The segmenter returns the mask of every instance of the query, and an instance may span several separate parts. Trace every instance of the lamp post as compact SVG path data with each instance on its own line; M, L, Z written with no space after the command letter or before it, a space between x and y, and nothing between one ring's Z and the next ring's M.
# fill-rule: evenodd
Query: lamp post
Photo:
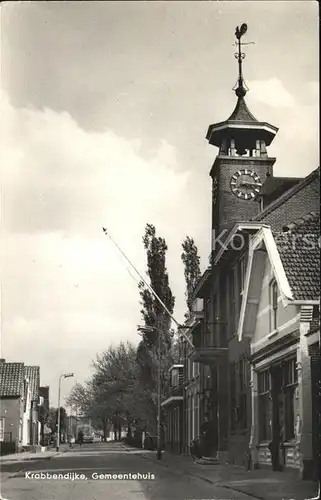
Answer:
M157 387L157 460L162 460L161 433L161 336L162 332L159 328L148 326L138 326L138 331L144 333L156 332L158 335L157 349L158 351L158 366Z
M57 432L56 449L57 453L59 451L60 443L60 398L61 386L61 382L62 378L66 378L73 377L74 375L74 373L67 373L60 375L59 379L58 390L58 411Z

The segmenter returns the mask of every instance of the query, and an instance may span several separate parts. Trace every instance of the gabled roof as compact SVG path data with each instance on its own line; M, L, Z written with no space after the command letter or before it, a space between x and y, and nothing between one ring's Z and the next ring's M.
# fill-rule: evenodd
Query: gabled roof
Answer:
M320 230L320 215L313 212L285 227L285 231L272 233L271 229L262 225L262 229L255 235L250 245L248 264L245 280L245 288L242 301L238 329L239 340L245 334L250 334L254 327L259 300L259 289L257 285L262 280L252 280L253 274L257 275L263 272L262 260L259 256L259 251L263 249L267 253L272 266L273 272L279 288L282 300L285 304L293 302L318 301L320 297L320 250L319 246Z
M320 249L319 245L320 231L320 215L312 212L285 227L285 232L276 232L274 236L278 250L293 296L294 300L318 300L320 296Z
M10 396L23 397L24 385L24 363L7 363L5 362L0 364L0 397Z
M25 366L24 368L24 372L25 376L28 380L31 394L31 400L34 401L38 400L39 393L40 379L40 367L38 366Z

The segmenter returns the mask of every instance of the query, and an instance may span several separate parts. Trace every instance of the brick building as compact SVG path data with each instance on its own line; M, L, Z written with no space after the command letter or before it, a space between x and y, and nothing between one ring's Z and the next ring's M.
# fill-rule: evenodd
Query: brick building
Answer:
M199 373L198 432L206 415L215 431L211 439L211 455L216 455L220 461L249 466L253 462L260 463L254 429L258 429L257 412L253 406L253 392L251 386L255 364L252 335L240 334L245 291L252 241L265 230L273 235L287 225L310 212L319 213L319 168L305 178L274 177L273 169L276 159L268 156L268 149L278 130L275 126L256 119L249 110L245 101L246 89L242 74L242 60L239 54L240 70L236 93L237 101L235 109L228 120L211 125L206 136L210 144L219 149L210 173L212 180L212 244L209 270L205 271L194 292L195 299L201 299L203 305L202 316L190 327L194 348L185 354L189 360L200 365ZM250 308L247 303L246 321L257 322L257 315L264 314L256 310L258 295L269 274L267 265L259 267L252 284L250 300L254 301ZM287 464L297 466L303 471L303 452L295 465L294 452L289 444L287 454ZM292 303L284 311L284 324L291 320L295 307ZM305 292L303 285L299 279L295 285L295 293ZM307 345L308 340L299 333L297 343ZM306 369L305 382L301 381L298 393L309 378L310 371ZM310 431L309 417L305 416L306 436ZM293 269L287 269L289 281L297 264L293 260ZM185 401L185 413L190 416L191 410ZM312 449L311 445L305 457L311 458ZM260 260L263 254L258 251L255 257ZM303 265L304 269L310 268L307 260ZM274 308L271 304L265 304L263 308ZM315 401L315 393L312 389L311 398ZM306 439L302 433L302 448ZM298 326L299 331L308 327ZM291 377L298 377L294 371ZM254 458L253 449L257 452Z

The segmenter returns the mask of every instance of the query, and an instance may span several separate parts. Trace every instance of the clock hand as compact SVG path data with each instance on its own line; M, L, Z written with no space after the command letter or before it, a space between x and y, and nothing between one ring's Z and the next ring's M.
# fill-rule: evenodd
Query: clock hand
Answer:
M247 187L251 188L256 186L257 185L253 183L249 183L243 182L245 183L241 183L240 186L240 187L244 187L247 188Z

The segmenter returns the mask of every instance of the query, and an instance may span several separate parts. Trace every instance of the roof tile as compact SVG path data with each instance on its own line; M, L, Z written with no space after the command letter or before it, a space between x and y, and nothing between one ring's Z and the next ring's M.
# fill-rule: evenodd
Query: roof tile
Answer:
M24 363L0 363L0 397L9 396L19 396L23 397L24 367Z
M320 215L312 212L286 227L284 232L275 232L274 236L281 260L293 294L294 300L318 300L320 296Z

